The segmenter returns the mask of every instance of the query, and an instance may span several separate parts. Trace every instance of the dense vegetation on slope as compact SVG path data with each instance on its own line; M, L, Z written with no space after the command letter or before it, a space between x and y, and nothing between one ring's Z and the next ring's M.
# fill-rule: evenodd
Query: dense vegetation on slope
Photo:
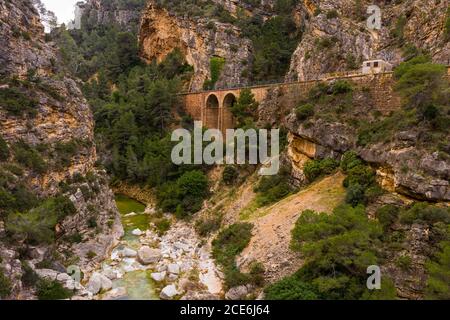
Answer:
M423 204L418 204L402 210L397 209L388 223L382 217L385 206L378 211L378 221L369 219L366 214L364 206L360 205L354 208L347 205L336 208L332 215L307 211L303 212L292 232L292 247L294 251L299 251L306 260L306 264L293 276L288 277L266 288L267 299L396 299L396 291L388 275L383 275L381 291L369 292L366 287L367 274L366 270L368 265L381 265L385 262L385 251L402 245L402 239L394 236L396 232L390 227L399 220L426 224L430 227L434 245L428 268L430 274L426 297L431 298L447 299L450 293L449 281L448 244L450 233L450 213L448 209L439 208ZM404 268L409 268L410 262L405 259L397 262L402 263ZM384 220L384 233L382 222Z
M198 166L175 166L171 160L171 151L174 144L170 140L170 132L173 127L180 124L188 128L192 128L192 122L179 106L177 94L185 81L189 79L193 68L187 64L179 51L175 50L160 64L153 63L146 65L138 59L137 40L135 33L121 31L117 26L111 25L93 26L88 24L76 31L59 30L54 33L63 54L69 66L78 66L71 71L85 80L83 90L93 109L96 123L96 133L98 150L103 159L103 163L112 175L114 180L146 185L157 189L158 204L161 209L175 213L181 218L199 210L204 199L208 193L208 182L204 173L205 169Z

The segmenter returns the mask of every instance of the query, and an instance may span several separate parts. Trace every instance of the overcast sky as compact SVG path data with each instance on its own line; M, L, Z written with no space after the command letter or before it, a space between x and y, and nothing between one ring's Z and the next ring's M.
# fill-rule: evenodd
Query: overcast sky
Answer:
M74 18L74 4L80 0L41 0L44 4L48 10L53 11L56 15L58 19L58 23L66 23Z

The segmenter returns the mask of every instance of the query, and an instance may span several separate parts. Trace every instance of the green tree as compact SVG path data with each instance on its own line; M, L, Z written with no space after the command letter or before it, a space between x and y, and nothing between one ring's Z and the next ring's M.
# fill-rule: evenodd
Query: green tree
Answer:
M450 300L450 241L445 242L441 243L441 251L437 255L435 261L427 262L427 269L429 276L427 283L426 296L428 299L445 300ZM450 233L450 227L449 229L449 235Z
M237 127L241 128L245 126L249 121L251 122L253 118L253 114L257 111L258 105L253 94L250 89L246 88L241 90L240 95L236 103L232 106L231 110L237 121Z

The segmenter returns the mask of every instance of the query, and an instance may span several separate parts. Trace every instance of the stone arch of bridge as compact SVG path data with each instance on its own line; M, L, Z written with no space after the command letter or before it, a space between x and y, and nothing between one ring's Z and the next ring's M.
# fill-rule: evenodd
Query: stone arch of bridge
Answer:
M219 128L220 120L220 111L221 107L219 97L215 94L213 93L208 95L205 102L204 115L203 123L205 127L210 128Z
M223 99L221 119L220 126L222 130L224 130L234 128L235 122L234 116L233 116L232 112L232 108L237 101L237 98L235 94L231 92L227 93L226 93Z

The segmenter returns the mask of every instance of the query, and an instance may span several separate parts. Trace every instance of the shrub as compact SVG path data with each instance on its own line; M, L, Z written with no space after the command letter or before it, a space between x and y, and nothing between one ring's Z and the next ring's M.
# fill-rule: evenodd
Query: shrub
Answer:
M8 145L7 144L5 140L0 136L0 161L4 161L8 160L10 154Z
M237 169L233 166L226 166L223 172L222 177L222 181L227 185L233 185L238 177L239 175L239 173Z
M379 259L378 254L378 249L380 245L380 238L383 234L381 226L375 221L369 220L363 206L352 207L348 205L342 205L333 210L333 214L323 213L317 213L313 211L306 211L301 214L292 232L292 240L291 245L292 249L301 253L305 261L304 267L300 269L298 275L302 281L310 283L316 287L321 299L358 299L366 292L367 266L377 264Z
M348 187L346 197L346 202L354 207L355 207L360 204L365 204L366 200L365 195L365 191L363 187L361 185L357 184L353 184Z
M216 83L219 79L222 71L225 65L226 60L224 58L220 57L212 57L210 60L210 69L211 79L206 81L205 80L204 89L212 89L214 88Z
M178 218L185 218L201 209L204 200L208 195L208 181L203 172L196 170L184 173L176 182L168 182L159 188L158 193L158 206L165 211L174 212Z
M242 252L246 248L250 241L252 234L253 225L249 223L238 223L230 226L226 229L220 232L216 239L213 240L212 245L212 254L217 263L222 266L225 274L225 282L230 287L243 284L248 283L249 279L248 275L245 275L240 272L236 266L235 261L236 256Z
M158 229L158 234L161 236L167 232L170 229L171 225L171 221L167 219L161 219L157 221L156 220L155 224L157 231Z
M412 262L412 258L409 256L401 256L397 259L396 263L398 267L405 271L409 270L411 266Z
M334 172L339 166L339 162L330 158L320 160L314 160L308 161L305 165L303 170L305 175L310 182L314 181L318 178L324 175L328 175Z
M364 164L360 164L353 167L347 170L347 176L344 182L344 187L349 187L356 184L361 186L364 190L375 183L375 179L376 175L375 171L370 167Z
M302 121L307 119L315 115L314 106L311 104L304 104L306 105L302 105L296 108L295 112L297 119Z
M429 261L426 266L428 271L429 277L427 281L426 296L427 299L442 300L450 300L450 242L448 241L446 242L442 242L440 246L441 248L440 252L438 253L433 261Z
M376 215L378 219L378 220L381 224L383 226L384 230L388 230L391 225L398 219L400 211L399 208L393 205L385 205L377 210Z
M25 113L31 116L35 116L37 113L36 106L37 108L37 102L34 100L29 98L17 88L0 88L0 107L4 108L7 112L15 116L20 116Z
M34 148L33 148L22 141L13 146L14 152L15 157L18 162L28 168L36 172L41 174L47 172L47 164L43 159L38 151Z
M296 190L292 187L289 182L289 172L286 168L282 168L278 175L268 176L262 177L258 184L253 190L258 194L256 199L258 206L265 206L279 201L286 197L290 194Z
M198 221L196 224L196 230L200 236L205 237L210 234L220 229L223 217L223 215L222 214L218 214L208 219Z
M12 289L10 280L5 276L2 269L0 267L0 298L7 298L11 293L11 291Z
M9 232L19 235L24 236L28 242L35 243L51 243L54 239L54 229L57 223L66 217L77 212L72 202L66 197L49 198L38 206L25 213L17 212L13 212L8 215L6 222L6 227Z
M250 283L256 286L262 287L264 285L265 281L264 275L265 273L265 268L263 264L255 261L250 264L249 270L250 268L249 275Z
M348 173L349 171L355 167L363 164L363 162L354 151L348 151L343 155L340 166L344 173Z
M30 267L28 263L24 262L22 262L22 267L23 273L21 279L22 283L26 286L29 287L33 287L38 283L39 279L39 277L34 270Z
M402 210L400 214L400 221L405 224L424 223L433 224L437 223L442 222L446 224L450 224L450 208L443 208L427 204L428 203L416 203L411 208Z
M353 91L353 87L351 83L345 80L337 80L332 87L332 91L334 95L349 93Z
M300 280L298 277L294 276L283 278L283 279L269 286L265 290L265 299L268 300L317 300L319 297L314 290L313 286Z
M61 300L68 299L72 297L74 293L69 290L64 288L58 281L52 281L43 279L38 282L36 294L37 294L39 300Z

